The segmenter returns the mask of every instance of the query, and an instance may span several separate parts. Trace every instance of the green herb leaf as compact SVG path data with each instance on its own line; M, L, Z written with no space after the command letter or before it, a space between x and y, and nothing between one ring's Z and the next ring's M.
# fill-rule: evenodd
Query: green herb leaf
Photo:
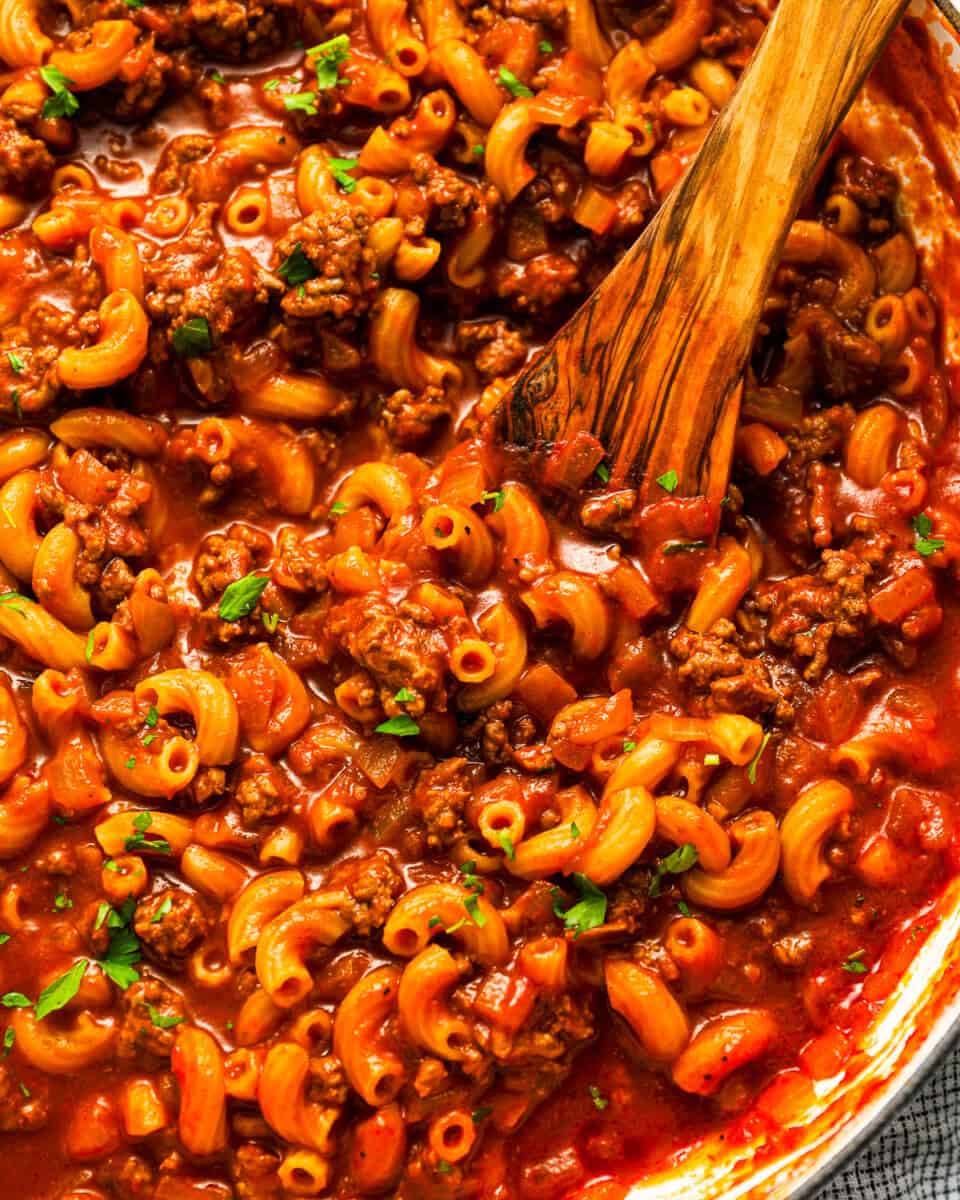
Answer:
M693 540L691 541L676 541L668 543L663 547L662 552L665 555L672 555L703 550L708 548L708 543L703 540Z
M472 154L478 157L483 157L485 153L485 147L481 144L477 144L472 147Z
M505 500L505 494L503 490L489 491L482 494L483 501L493 501L493 513L500 512L503 507Z
M483 928L486 923L486 918L479 907L479 896L475 894L464 898L464 906L474 924L479 928Z
M221 85L226 85L227 81L223 74L218 70L212 70L210 73L210 78L215 82Z
M505 66L501 66L498 75L498 81L503 86L516 98L527 97L532 97L534 93L529 87L521 82L514 73Z
M445 1160L442 1160L438 1162L436 1170L440 1174L446 1175L452 1173L453 1169L451 1163Z
M579 839L581 835L579 828L574 820L570 826L570 832L571 838L575 839Z
M555 902L554 911L557 916L563 919L565 928L575 930L574 937L579 937L583 933L604 923L607 910L607 896L585 875L576 871L572 877L580 897L568 910L561 910Z
M926 557L944 549L945 545L945 540L941 538L933 538L929 536L932 531L932 522L927 513L921 513L913 518L912 525L915 535L915 548L920 555Z
M9 365L14 373L19 374L23 372L25 368L25 364L22 358L17 353L10 351L8 354Z
M184 1021L185 1017L177 1015L166 1015L159 1012L153 1005L147 1004L148 1012L152 1024L156 1027L164 1030L172 1028L178 1025Z
M221 597L218 609L218 616L223 620L235 622L249 615L256 606L269 581L269 576L252 573L228 585Z
M168 895L162 902L154 916L150 920L151 924L159 923L172 909L172 899Z
M23 419L23 413L20 398L19 389L15 388L11 390L11 401L17 420L22 421Z
M279 613L273 612L261 612L261 618L264 628L270 633L276 632L279 622Z
M73 81L67 77L55 66L49 65L40 68L41 79L54 94L45 101L42 112L45 119L70 118L79 110L79 102L70 90Z
M132 754L126 761L125 765L127 769L133 770L136 765L136 759Z
M133 822L135 833L126 839L124 845L127 852L138 851L151 851L164 854L173 853L169 844L163 837L148 839L145 834L152 824L152 815L147 812L142 812L135 817Z
M669 493L673 493L677 488L679 481L678 474L675 469L671 469L655 479L658 485Z
M509 861L514 861L516 856L515 849L512 839L505 829L497 832L497 838L506 856Z
M63 911L73 907L73 902L65 893L59 893L54 900L54 908L58 911Z
M770 732L765 732L756 754L749 764L747 772L749 782L756 785L758 764L770 738Z
M435 928L442 924L442 919L438 916L432 916L428 922L428 928Z
M14 591L0 593L0 604L11 609L22 616L26 616L25 610L13 601L30 602L29 598L21 594Z
M86 662L90 663L94 654L95 644L95 632L92 628L87 636L84 653Z
M338 67L350 59L350 40L348 35L342 34L307 50L307 58L312 61L315 68L318 89L327 90L344 81L340 79Z
M146 727L153 728L158 724L159 716L158 710L155 706L151 705L148 710L145 720Z
M80 988L83 977L88 965L88 960L80 959L69 971L46 987L40 994L36 1006L35 1013L37 1020L42 1020L52 1013L61 1009L76 996Z
M864 949L860 949L850 955L841 965L841 969L850 974L865 974L868 969L865 963L861 961L865 953Z
M716 766L720 764L720 758L719 754L714 753L704 754L703 765L708 766Z
M419 734L420 728L412 718L405 714L392 717L376 726L376 732L390 734L401 737L413 736Z
M0 946L5 945L10 940L12 935L8 933L0 933Z
M334 515L342 515L348 511L347 505L344 502L338 501L331 505L329 512Z
M416 697L415 693L406 687L402 687L393 695L393 700L398 703L406 703L414 701Z
M652 898L660 895L661 885L664 876L668 874L680 874L692 868L698 862L698 853L696 847L690 843L685 843L659 862L649 886L648 893Z
M31 1007L32 1002L23 993L10 991L0 996L0 1003L6 1008L26 1008Z
M600 463L595 470L597 477L605 484L609 483L610 477L610 473L609 469L605 463Z
M9 1056L15 1041L15 1031L12 1027L8 1027L4 1032L3 1043L3 1057L5 1058Z
M684 900L678 901L677 907L682 916L690 918L691 914L691 911L688 905Z
M350 195L355 189L358 182L348 173L358 165L356 159L331 157L327 161L333 177L343 191Z
M553 44L546 40L539 41L538 47L541 53L545 54L549 54L553 52Z
M471 1115L472 1121L475 1125L479 1125L494 1112L493 1106L482 1106L473 1111Z
M609 1100L602 1095L599 1088L595 1085L590 1085L588 1089L590 1096L595 1107L599 1111L603 1111L609 1106Z
M632 740L625 740L623 743L623 753L630 753L636 749L636 742Z
M316 104L316 93L311 90L283 96L283 103L286 110L293 112L302 112L309 116L317 115L318 111Z
M95 931L99 930L102 926L108 915L111 911L111 907L108 902L102 901L99 906L93 929Z
M446 927L445 932L449 934L453 934L465 926L468 922L468 917L465 916L450 926Z
M111 912L108 922L112 929L110 941L107 952L102 959L98 960L101 967L111 980L124 991L140 978L135 966L141 959L140 943L130 926L136 905L130 900L124 904L119 914Z
M178 355L185 358L201 356L209 353L213 347L213 343L208 321L203 317L195 317L188 320L173 330L172 337L172 342L174 350Z
M313 264L304 251L300 242L297 242L293 250L278 267L277 273L291 286L299 285L316 277L317 271Z
M263 90L267 92L275 90L280 86L282 80L278 78L270 78L263 86Z

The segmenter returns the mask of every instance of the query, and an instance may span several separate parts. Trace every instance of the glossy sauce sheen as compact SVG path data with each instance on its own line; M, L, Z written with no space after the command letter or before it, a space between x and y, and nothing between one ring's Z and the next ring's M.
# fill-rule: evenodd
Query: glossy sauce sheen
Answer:
M439 1200L611 1200L712 1133L784 1144L779 1117L815 1086L849 1069L856 1044L936 920L936 898L960 866L955 779L960 613L953 595L960 545L954 404L937 361L938 318L895 212L897 178L840 144L788 239L747 378L731 490L722 507L671 493L640 509L632 490L609 491L602 447L587 437L531 465L499 446L499 409L517 371L607 271L678 179L763 31L766 5L699 0L636 7L516 0L493 6L353 6L85 4L60 16L0 0L0 214L0 414L0 618L7 686L0 690L0 1177L24 1200L272 1200L301 1195ZM35 54L47 33L46 62L74 81L79 113ZM319 73L303 49L346 38Z

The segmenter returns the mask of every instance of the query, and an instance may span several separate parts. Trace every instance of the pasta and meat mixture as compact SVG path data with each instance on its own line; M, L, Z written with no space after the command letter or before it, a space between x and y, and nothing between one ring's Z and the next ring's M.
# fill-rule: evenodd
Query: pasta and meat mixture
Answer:
M835 1077L935 918L938 892L960 865L954 766L959 536L952 399L936 353L938 319L898 212L896 178L840 143L788 238L746 377L733 478L722 506L680 495L668 470L651 505L611 482L600 445L557 446L537 467L500 443L498 417L513 378L651 218L729 96L769 17L765 0L302 0L0 0L0 636L0 1174L23 1200L276 1200L298 1196L416 1200L622 1200L629 1185L712 1131L777 1127L771 1089L786 1074L795 1089Z

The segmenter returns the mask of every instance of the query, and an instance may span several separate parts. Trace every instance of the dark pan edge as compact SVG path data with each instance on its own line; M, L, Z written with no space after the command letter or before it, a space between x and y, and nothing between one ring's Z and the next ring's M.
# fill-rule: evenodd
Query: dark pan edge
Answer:
M950 1051L960 1046L960 1002L954 1000L951 1006L952 1015L945 1015L903 1069L897 1072L866 1122L848 1137L842 1132L817 1168L788 1192L789 1200L811 1200L872 1143L905 1107L943 1062Z

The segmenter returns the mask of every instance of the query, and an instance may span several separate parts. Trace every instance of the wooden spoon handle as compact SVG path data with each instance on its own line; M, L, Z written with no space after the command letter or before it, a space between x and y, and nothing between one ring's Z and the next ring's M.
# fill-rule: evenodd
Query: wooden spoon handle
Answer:
M657 494L653 480L670 469L678 471L680 495L706 495L717 502L725 494L739 403L739 381L781 246L816 166L869 69L906 6L908 0L782 0L732 100L711 131L693 164L649 227L592 296L521 375L506 403L506 440L541 449L588 429L608 450L613 485L637 479L642 500Z

